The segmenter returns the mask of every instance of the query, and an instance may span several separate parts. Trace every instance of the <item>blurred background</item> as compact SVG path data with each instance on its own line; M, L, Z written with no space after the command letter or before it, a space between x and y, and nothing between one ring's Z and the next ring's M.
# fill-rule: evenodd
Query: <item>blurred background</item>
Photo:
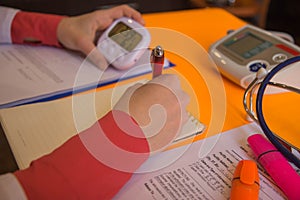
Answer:
M173 11L187 9L191 9L211 7L222 7L238 17L250 23L265 29L268 30L286 32L293 36L297 44L300 45L300 27L297 23L300 18L300 0L290 0L286 1L278 0L150 0L88 0L11 0L1 0L0 5L18 8L23 10L57 14L66 15L76 15L86 13L98 9L108 8L114 6L122 4L127 4L143 13L147 13Z

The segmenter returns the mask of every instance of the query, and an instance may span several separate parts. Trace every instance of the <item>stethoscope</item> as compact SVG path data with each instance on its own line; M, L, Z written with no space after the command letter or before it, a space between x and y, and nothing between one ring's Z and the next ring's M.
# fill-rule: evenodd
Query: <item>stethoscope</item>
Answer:
M300 160L288 149L282 144L284 143L286 144L295 150L299 152L298 148L288 143L278 136L275 136L266 123L262 109L262 103L264 94L267 86L269 85L287 90L298 93L300 94L300 89L284 84L271 81L271 80L279 71L288 66L292 64L300 61L300 56L296 56L285 61L281 63L276 66L271 70L269 72L263 67L259 69L253 81L249 85L246 90L244 94L243 101L244 107L247 113L255 122L259 124L262 130L271 143L291 162L295 164L296 168L297 166L300 170ZM253 109L253 95L256 90L259 86L257 93L256 100L256 115Z

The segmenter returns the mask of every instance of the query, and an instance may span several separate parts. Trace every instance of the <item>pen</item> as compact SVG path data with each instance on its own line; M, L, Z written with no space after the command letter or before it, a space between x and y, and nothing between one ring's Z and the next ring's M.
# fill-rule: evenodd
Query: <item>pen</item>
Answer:
M259 178L257 166L255 162L251 160L241 160L238 164L235 170L232 182L232 186L230 198L232 200L254 200L259 198Z
M162 74L163 67L164 63L164 51L162 47L161 46L157 46L153 49L152 50L150 58L150 61L152 69L152 78L154 78Z
M258 161L264 168L278 186L284 192L288 199L292 200L296 199L300 199L300 177L297 173L292 167L284 156L277 150L273 144L260 134L256 134L248 137L248 142L256 157Z

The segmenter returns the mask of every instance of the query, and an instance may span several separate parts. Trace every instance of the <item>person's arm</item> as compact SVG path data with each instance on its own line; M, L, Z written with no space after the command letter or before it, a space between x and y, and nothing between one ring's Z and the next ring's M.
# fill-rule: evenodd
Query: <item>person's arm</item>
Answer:
M73 50L79 51L86 55L89 55L88 59L90 60L101 69L105 69L108 65L105 59L99 51L93 51L95 48L96 33L104 31L114 20L124 16L132 18L142 24L144 24L143 18L139 12L126 5L122 5L110 9L100 10L77 16L71 17L48 14L21 11L9 8L0 7L0 43L32 44L51 45L49 46L64 47Z
M59 24L64 17L57 15L40 13L20 11L16 13L16 14L12 23L11 30L12 43L19 44L39 44L52 46L61 47L60 43L57 37L57 29Z
M29 168L13 173L20 183L28 199L111 199L122 187L129 179L135 170L148 158L149 152L148 143L139 127L129 115L120 111L111 111L88 129L73 137L53 152L37 160L32 162ZM126 123L126 129L131 135L120 129L119 123ZM14 196L16 192L9 191ZM17 183L14 183L15 190ZM119 122L115 121L116 118Z
M129 179L134 171L147 159L149 150L147 140L145 139L141 130L137 125L132 124L133 120L126 113L115 111L109 113L92 126L78 135L72 138L53 152L33 162L28 169L16 172L15 175L24 189L29 199L111 199L122 187ZM116 115L117 119L127 122L128 125L132 125L129 132L135 136L134 138L121 130L115 121L113 115Z
M57 30L59 22L65 17L57 15L46 14L31 12L27 12L16 9L4 7L0 7L0 20L1 32L0 43L30 44L40 44L61 47L57 38Z
M135 85L129 88L110 112L88 129L73 137L53 152L33 162L29 168L14 173L16 179L10 179L14 183L12 189L6 188L6 194L1 194L6 183L0 180L0 196L9 195L13 195L17 193L14 189L19 188L18 192L22 194L20 189L24 189L26 196L30 199L110 199L119 191L132 175L148 157L151 154L163 150L176 136L179 132L182 124L186 121L186 109L189 99L185 92L183 92L180 86L179 79L174 75L168 75L166 74L158 77L144 85ZM153 130L149 133L149 127ZM21 184L16 183L17 179Z

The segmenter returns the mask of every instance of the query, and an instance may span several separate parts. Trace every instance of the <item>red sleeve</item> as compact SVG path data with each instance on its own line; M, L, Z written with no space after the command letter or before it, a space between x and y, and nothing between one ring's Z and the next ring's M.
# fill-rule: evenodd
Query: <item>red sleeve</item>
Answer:
M111 199L123 186L130 178L135 170L149 157L149 150L148 143L141 130L126 113L119 111L112 111L92 126L78 135L73 137L53 152L31 163L31 167L14 173L24 189L28 199L87 199L91 200L96 199Z
M54 46L61 47L57 39L57 27L63 16L48 14L29 12L20 11L16 15L12 23L11 30L12 43L24 44L22 43L31 44L41 44Z

